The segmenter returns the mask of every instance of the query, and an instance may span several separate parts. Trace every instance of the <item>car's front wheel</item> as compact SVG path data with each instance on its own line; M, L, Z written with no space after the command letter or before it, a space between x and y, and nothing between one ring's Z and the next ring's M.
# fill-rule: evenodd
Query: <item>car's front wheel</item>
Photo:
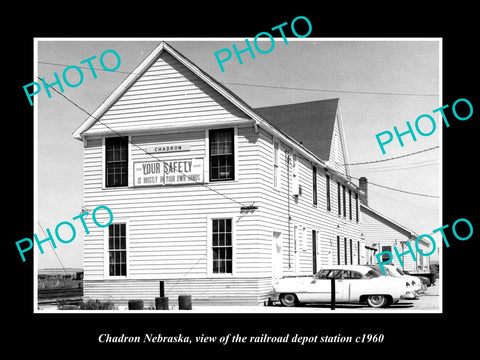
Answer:
M280 297L280 301L283 306L289 307L293 307L297 305L298 304L298 300L295 294L291 293L286 293L288 294L282 294Z
M370 307L379 308L385 307L389 305L389 299L387 296L383 295L369 295L367 298L367 302Z

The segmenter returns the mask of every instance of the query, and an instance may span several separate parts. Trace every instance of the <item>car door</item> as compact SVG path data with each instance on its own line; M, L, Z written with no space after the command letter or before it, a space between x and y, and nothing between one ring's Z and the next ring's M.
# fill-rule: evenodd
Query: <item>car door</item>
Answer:
M341 270L333 269L324 269L319 272L311 281L305 284L305 302L331 302L331 279L335 278L337 283L339 279L341 281L342 272ZM336 294L338 294L339 290L336 286Z
M345 302L345 303L359 300L355 298L358 291L357 288L362 284L358 283L361 282L363 277L361 273L353 270L342 270L342 278L337 281L338 287L338 291L336 291L337 296L336 301L341 302Z

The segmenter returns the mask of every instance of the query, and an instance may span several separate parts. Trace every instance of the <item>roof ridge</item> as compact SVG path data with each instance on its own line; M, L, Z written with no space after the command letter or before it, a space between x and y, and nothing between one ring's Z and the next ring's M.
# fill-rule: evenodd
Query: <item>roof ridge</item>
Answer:
M341 98L330 98L326 99L316 100L297 102L293 103L282 104L276 105L263 106L257 107L252 107L253 110L257 109L268 108L278 107L285 106L291 106L309 104L321 102L331 101L336 100L338 103L340 99Z

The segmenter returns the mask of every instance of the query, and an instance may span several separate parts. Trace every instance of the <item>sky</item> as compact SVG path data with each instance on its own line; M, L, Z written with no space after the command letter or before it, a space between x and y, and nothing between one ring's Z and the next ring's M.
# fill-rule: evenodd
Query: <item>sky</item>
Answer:
M237 95L253 108L274 105L334 98L339 98L349 163L369 162L405 155L438 146L440 147L395 160L363 165L350 165L351 176L358 178L365 175L369 182L369 206L419 234L428 234L442 225L439 210L441 205L441 146L442 122L439 114L432 114L433 110L441 106L441 44L438 39L371 39L307 38L302 39L288 38L288 45L279 37L272 51L267 54L255 53L255 59L247 53L242 54L243 65L234 56L225 64L223 73L214 56L215 52L235 44L239 50L245 48L244 38L187 40L178 38L133 39L38 39L37 60L37 75L48 83L54 81L54 71L61 77L65 68L70 65L84 66L79 63L93 56L92 65L100 70L99 56L106 50L115 50L121 58L121 65L115 72L96 71L98 77L94 79L89 69L82 69L84 78L79 86L72 88L64 85L64 95L86 111L80 109L63 97L53 91L50 98L43 89L34 99L36 110L36 211L35 230L40 239L44 238L42 228L53 230L60 221L70 221L82 212L83 198L83 143L72 138L73 132L111 93L146 57L163 40ZM58 243L54 253L50 245L44 243L44 255L36 251L37 268L83 267L83 234L81 225L77 219L77 237L69 244ZM430 137L417 135L417 142L406 134L403 148L396 139L386 146L386 155L382 153L374 135L384 131L392 131L395 125L400 132L407 130L406 121L414 126L416 118L423 114L430 114L436 121L436 130ZM440 198L413 195L372 185L376 184L404 191L436 196ZM116 59L110 53L104 57L106 66L115 67ZM418 124L426 134L433 126L424 119ZM75 71L68 71L69 81L76 84ZM260 45L266 49L269 43Z

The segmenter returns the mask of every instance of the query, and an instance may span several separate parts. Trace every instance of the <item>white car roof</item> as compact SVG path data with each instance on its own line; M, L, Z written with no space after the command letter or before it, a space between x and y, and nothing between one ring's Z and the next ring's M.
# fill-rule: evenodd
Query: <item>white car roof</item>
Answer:
M364 265L325 265L320 267L320 270L328 269L332 269L336 270L340 269L345 270L350 270L357 271L363 274L367 273L369 271L373 269L369 267Z

